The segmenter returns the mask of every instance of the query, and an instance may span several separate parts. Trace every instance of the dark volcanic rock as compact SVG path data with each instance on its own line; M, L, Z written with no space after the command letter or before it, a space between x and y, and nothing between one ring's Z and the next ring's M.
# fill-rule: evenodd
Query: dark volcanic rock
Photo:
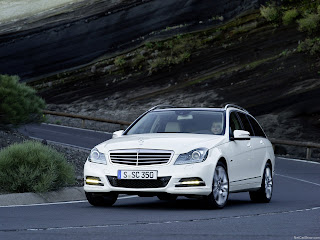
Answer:
M167 27L181 24L190 26L187 30L199 28L198 23L207 21L216 16L222 16L226 20L231 18L246 10L259 6L265 0L217 0L213 1L199 0L186 1L182 0L141 0L119 1L104 1L98 4L86 6L69 15L39 20L38 24L33 23L36 27L23 31L4 33L0 35L0 74L17 74L24 80L29 78L54 72L84 64L105 54L115 52L135 45L148 38L150 33ZM21 28L26 29L25 24L21 22ZM19 27L17 22L15 28Z

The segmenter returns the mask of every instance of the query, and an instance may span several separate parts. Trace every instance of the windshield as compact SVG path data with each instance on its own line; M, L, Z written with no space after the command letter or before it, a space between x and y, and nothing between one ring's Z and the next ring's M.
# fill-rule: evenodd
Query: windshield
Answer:
M134 125L125 133L128 135L134 134L157 133L185 133L204 134L223 135L225 131L225 123L224 112L219 111L201 110L167 110L165 111L155 111L148 113L144 116Z

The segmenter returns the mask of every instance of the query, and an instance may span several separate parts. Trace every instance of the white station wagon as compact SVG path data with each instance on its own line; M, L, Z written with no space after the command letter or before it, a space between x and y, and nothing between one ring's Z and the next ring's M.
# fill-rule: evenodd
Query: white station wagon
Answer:
M113 139L106 141L93 148L84 166L85 192L89 203L95 206L110 206L115 203L119 194L127 194L143 196L156 196L161 200L174 200L179 196L199 199L205 203L206 208L223 208L227 202L229 193L247 191L249 192L251 200L257 202L270 202L272 195L275 158L272 146L256 119L244 109L235 105L229 104L222 108L176 108L168 106L156 106L144 113L125 130L118 131L113 134Z

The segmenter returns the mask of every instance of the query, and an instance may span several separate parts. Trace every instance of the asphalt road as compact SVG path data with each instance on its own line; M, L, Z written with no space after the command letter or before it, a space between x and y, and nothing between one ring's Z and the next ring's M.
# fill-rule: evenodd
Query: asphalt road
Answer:
M297 239L304 236L313 237L320 237L319 225L320 221L320 179L319 175L320 164L293 161L277 158L276 163L276 170L277 174L274 181L275 187L272 201L267 204L259 204L251 202L247 193L231 194L227 206L222 210L203 210L196 200L181 198L174 202L161 201L156 198L140 198L133 196L126 196L119 199L113 207L93 207L86 202L52 205L13 207L0 207L0 239L147 239L264 239Z
M251 203L248 193L242 193L230 194L227 206L221 210L204 210L197 200L192 200L181 197L176 201L172 202L161 201L154 197L150 198L141 198L134 196L121 196L113 207L93 207L85 201L78 202L18 207L0 207L0 239L114 239L231 239L304 239L301 237L316 237L320 240L320 164L316 163L276 158L276 175L274 181L274 189L272 202L265 204ZM65 133L70 130L63 128Z
M109 133L82 129L50 124L30 124L22 126L18 129L20 133L35 139L46 140L49 142L58 143L63 143L63 144L89 150L98 144L111 138L113 134Z

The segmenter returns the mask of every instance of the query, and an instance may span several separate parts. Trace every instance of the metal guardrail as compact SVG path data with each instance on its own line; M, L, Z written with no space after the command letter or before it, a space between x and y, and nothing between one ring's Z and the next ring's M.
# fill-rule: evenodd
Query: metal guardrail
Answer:
M130 122L118 120L113 120L101 118L92 117L73 114L60 112L50 111L44 110L43 113L45 114L57 116L67 117L81 119L82 121L82 128L86 127L85 126L85 120L95 121L109 123L114 124L118 124L122 127L123 126L128 126L132 123ZM306 159L310 159L311 158L312 150L313 148L317 148L320 149L320 145L319 143L305 142L301 142L289 140L283 140L272 138L268 139L270 140L274 147L276 146L274 145L286 145L300 147L304 147L307 149L306 154Z
M271 138L269 139L273 145L286 145L300 147L306 147L307 151L306 152L306 159L310 159L311 157L313 147L314 148L319 148L320 150L320 144L316 143L308 142L301 142L289 140L282 140Z
M113 120L101 118L86 116L73 114L60 112L50 111L44 110L43 113L46 114L50 115L66 117L73 118L81 119L82 121L82 128L86 127L85 126L85 120L101 122L109 123L114 124L118 124L121 126L128 126L132 123L130 122L118 120Z

